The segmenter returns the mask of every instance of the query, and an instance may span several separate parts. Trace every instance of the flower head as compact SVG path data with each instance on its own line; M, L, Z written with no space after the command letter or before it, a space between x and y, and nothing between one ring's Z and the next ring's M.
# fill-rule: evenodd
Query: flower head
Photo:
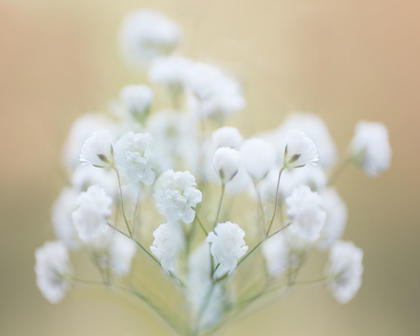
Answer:
M131 269L132 261L135 255L137 250L135 244L131 240L124 236L114 231L108 247L109 266L115 274L121 277L125 276L129 273Z
M37 285L44 297L52 303L58 303L63 299L67 291L71 288L71 284L67 276L72 275L72 268L69 260L69 256L67 248L63 242L59 241L52 242L47 242L41 247L36 250L35 255L36 261L35 270L37 278Z
M152 10L140 10L134 11L127 15L122 24L120 31L119 39L122 55L127 64L135 68L141 68L156 57L167 54L174 50L181 38L181 30L175 22L169 19L159 12Z
M291 129L287 134L286 139L286 145L284 153L284 160L283 165L288 168L291 169L302 167L308 164L315 164L318 160L317 148L315 146L312 140L308 137L302 132L295 129Z
M221 180L222 184L226 184L232 180L238 172L240 165L240 156L239 152L235 149L227 147L222 147L217 149L213 157L213 165L215 169Z
M289 229L301 237L309 242L314 242L320 237L320 233L325 224L326 218L326 213L321 208L321 199L317 192L312 192L308 186L301 185L297 188L294 191L285 201L287 208L287 214L292 223Z
M238 260L243 256L244 256L248 248L244 240L245 232L236 224L230 222L218 223L213 232L210 232L207 237L206 241L211 244L211 253L220 265L217 271L217 276L223 276L225 273L234 271L237 265Z
M106 193L110 196L114 197L118 195L118 181L116 176L114 172L108 170L102 169L98 169L90 165L78 166L71 177L71 183L73 188L79 192L86 191L89 187L93 185L97 185L104 189Z
M216 149L222 147L228 147L240 150L239 149L242 143L243 139L237 128L225 126L215 130L212 134L211 138L212 140L213 148Z
M119 97L121 108L123 115L128 115L132 119L138 122L143 122L150 108L154 95L153 91L146 85L129 85L122 88L120 92Z
M185 246L184 236L182 230L182 226L178 223L164 223L159 226L153 233L154 239L152 246L150 246L150 249L155 256L161 261L162 268L168 272L176 273L176 265L179 254L184 250Z
M363 264L362 266L363 251L355 246L352 242L337 241L331 248L329 260L326 270L326 276L331 278L328 287L338 302L342 303L346 303L352 299L360 288L362 282Z
M151 65L149 72L149 77L151 82L158 84L165 85L175 94L180 93L184 88L187 82L188 77L190 69L194 62L184 57L177 55L170 55L172 56L160 57L154 60Z
M77 208L72 214L73 223L77 231L80 238L81 239L86 242L91 242L100 235L107 226L107 220L112 212L111 206L112 204L112 198L107 195L103 189L96 185L88 188L86 192L81 192L77 199Z
M391 159L392 153L388 138L388 132L386 126L380 123L370 122L359 122L356 126L355 134L351 146L353 162L362 169L364 170L369 177L374 177L389 168Z
M195 212L193 209L202 199L202 194L196 187L195 177L188 172L175 172L172 170L168 170L160 176L155 185L155 189L154 196L158 210L171 222L182 220L184 223L189 224L195 219Z
M111 168L114 162L112 142L113 142L113 137L111 133L107 130L103 130L93 133L91 137L87 139L81 149L80 160L84 165L89 164L89 163L96 167L103 168Z
M146 185L150 185L154 182L156 174L155 171L154 142L153 138L147 133L144 134L140 133L135 134L132 132L128 132L119 139L115 147L115 157L117 166L123 175L127 177L128 181L132 183L142 182Z
M274 147L267 142L261 139L257 138L250 138L252 139L245 140L240 149L241 160L246 170L251 177L255 180L259 181L263 179L274 166L276 161L276 153Z

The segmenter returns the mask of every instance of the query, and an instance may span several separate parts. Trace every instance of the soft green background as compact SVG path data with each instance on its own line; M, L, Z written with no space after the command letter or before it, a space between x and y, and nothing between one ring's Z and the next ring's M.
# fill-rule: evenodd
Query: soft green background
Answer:
M278 125L288 111L305 110L313 111L325 119L339 148L343 150L352 135L354 124L361 119L382 121L388 125L394 154L391 169L372 182L354 168L347 169L336 185L348 205L350 216L345 238L352 240L365 251L364 283L357 297L347 305L341 306L323 289L296 291L283 300L232 326L225 335L418 335L420 331L419 217L417 213L420 199L419 159L420 55L420 1L362 0L284 0L270 1L200 0L118 1L90 0L0 0L0 125L1 129L0 200L1 213L0 256L0 334L9 336L84 335L166 335L171 334L157 318L136 302L95 290L75 290L58 306L51 305L42 298L35 285L33 251L47 239L54 238L49 224L50 206L62 185L57 170L59 148L72 121L85 111L104 110L123 84L140 81L141 77L129 72L120 61L116 46L117 29L124 14L133 8L156 7L179 22L186 32L181 50L192 57L224 64L243 79L248 103L246 111L236 118L246 135ZM140 275L146 282L157 276L145 269Z

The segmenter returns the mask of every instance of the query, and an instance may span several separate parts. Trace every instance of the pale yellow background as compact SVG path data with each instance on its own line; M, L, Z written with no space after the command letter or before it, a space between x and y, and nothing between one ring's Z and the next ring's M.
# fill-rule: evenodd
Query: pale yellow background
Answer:
M165 335L171 334L160 321L139 303L94 290L73 291L59 306L50 305L42 298L36 287L33 269L35 249L53 236L49 221L50 207L62 184L57 171L59 149L72 120L86 111L104 110L123 84L142 81L142 77L128 71L121 62L116 47L117 28L124 14L132 8L151 7L159 9L179 22L186 32L181 50L190 56L224 65L240 76L244 83L248 104L246 111L236 118L246 136L279 124L286 113L295 110L311 110L325 119L340 151L344 149L352 135L354 124L361 119L382 121L388 125L394 154L391 169L374 181L368 180L363 173L350 167L336 184L348 205L350 216L345 238L355 241L365 252L364 283L357 297L349 305L341 306L323 289L296 291L282 301L231 326L224 335L420 335L419 205L420 197L419 117L420 99L420 1L362 0L287 0L267 1L202 0L116 1L92 0L0 0L0 203L1 211L0 256L0 335L58 336ZM146 279L150 275L147 269L140 275Z

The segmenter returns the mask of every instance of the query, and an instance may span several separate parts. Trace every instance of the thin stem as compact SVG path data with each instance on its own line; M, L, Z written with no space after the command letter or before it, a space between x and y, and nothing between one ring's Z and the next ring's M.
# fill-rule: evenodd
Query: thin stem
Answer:
M221 194L218 207L217 213L213 227L213 229L216 225L219 219L219 217L225 192L225 185L226 184L222 183L221 188Z
M121 183L120 175L117 168L113 167L115 168L113 168L116 173L118 181L120 195L121 207L124 221L126 226L129 233L129 236L132 237L133 235L125 213L124 206L122 190Z
M263 225L262 230L263 228L263 232L264 232L266 225L266 221L264 208L262 203L262 199L259 186L255 179L253 179L253 182L256 194L257 194L257 199L258 203L261 213Z
M285 168L283 168L285 167L281 168L279 172L277 184L276 191L275 202L273 215L271 219L270 223L265 236L268 237L270 233L271 228L273 224L277 213L278 203L278 196L280 183L282 172L283 172Z
M69 280L74 281L72 282L79 283L89 285L93 285L108 286L108 284L102 281L95 281L80 279L77 278L72 276L68 276Z
M333 172L329 178L328 181L327 185L332 185L337 179L345 169L351 161L351 158L348 158L342 162Z
M208 232L205 228L203 224L197 215L196 213L196 220L198 221L199 225L206 236L206 237L208 236Z
M136 205L133 212L132 222L133 230L133 236L135 236L136 228L136 222L137 212L140 207L140 192L141 194L140 187L139 189L136 200Z

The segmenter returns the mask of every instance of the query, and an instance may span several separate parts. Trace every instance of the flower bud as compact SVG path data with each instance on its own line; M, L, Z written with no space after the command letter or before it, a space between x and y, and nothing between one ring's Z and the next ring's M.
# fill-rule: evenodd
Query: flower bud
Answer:
M234 178L238 171L240 163L240 156L239 152L235 149L227 147L222 147L217 149L213 157L213 163L214 167L220 178L222 184L226 184Z

